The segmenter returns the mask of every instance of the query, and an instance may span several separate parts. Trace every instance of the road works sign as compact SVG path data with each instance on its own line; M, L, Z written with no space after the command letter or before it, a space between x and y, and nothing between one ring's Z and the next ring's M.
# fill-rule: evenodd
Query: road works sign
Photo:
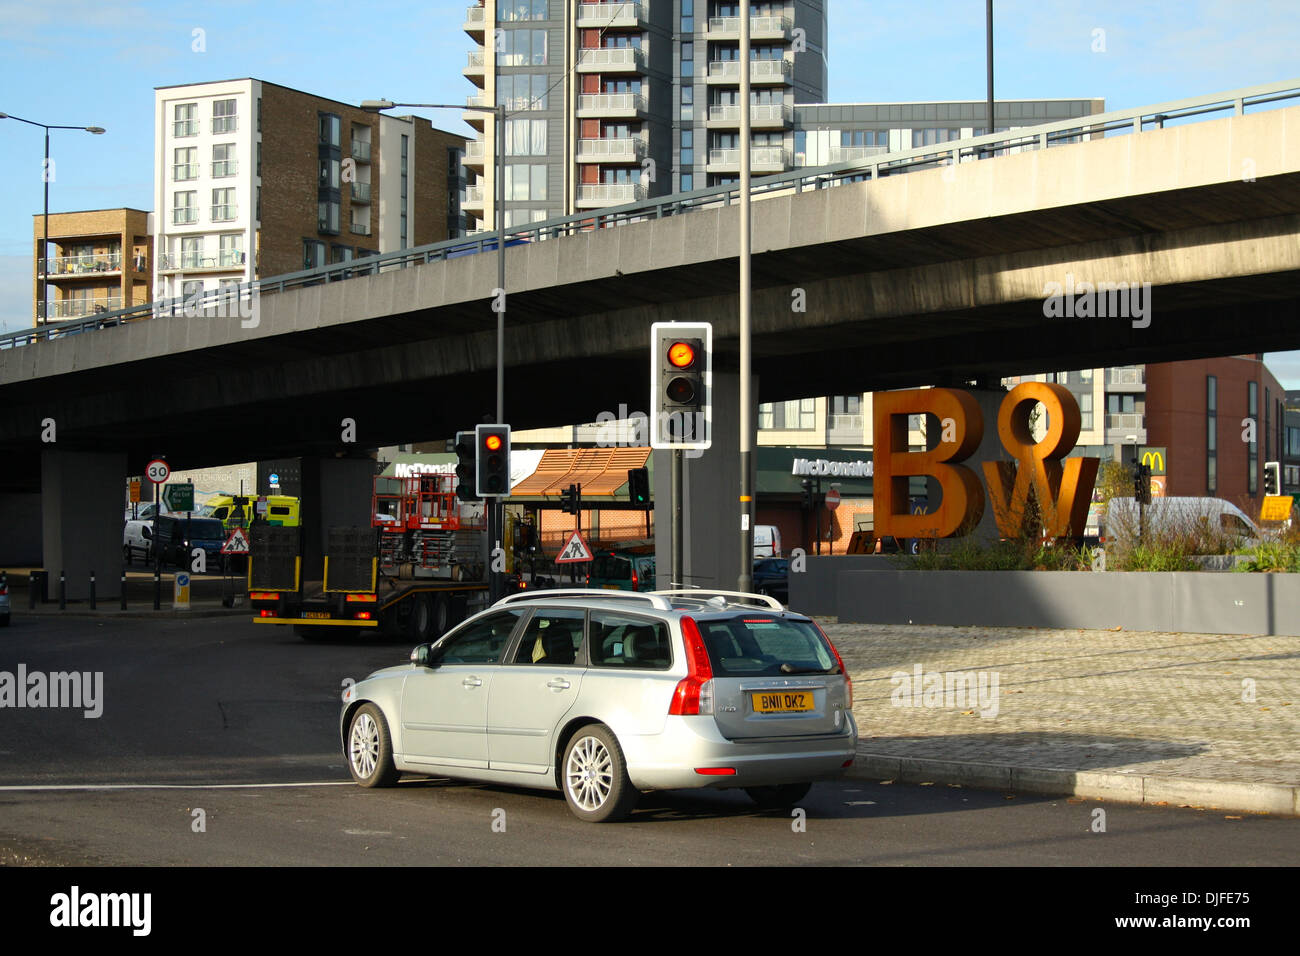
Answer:
M221 554L248 554L250 551L249 543L243 528L234 528L221 548Z
M571 534L562 550L555 560L555 564L589 562L593 560L591 550L579 532L575 531Z

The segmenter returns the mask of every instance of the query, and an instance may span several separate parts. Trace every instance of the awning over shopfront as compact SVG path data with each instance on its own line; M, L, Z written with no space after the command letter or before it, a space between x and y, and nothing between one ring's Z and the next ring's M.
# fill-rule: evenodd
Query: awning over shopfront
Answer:
M571 484L579 484L584 502L598 503L602 498L612 503L617 498L626 498L627 473L630 469L648 467L651 449L647 447L546 449L531 475L513 486L510 501L545 502L555 500Z

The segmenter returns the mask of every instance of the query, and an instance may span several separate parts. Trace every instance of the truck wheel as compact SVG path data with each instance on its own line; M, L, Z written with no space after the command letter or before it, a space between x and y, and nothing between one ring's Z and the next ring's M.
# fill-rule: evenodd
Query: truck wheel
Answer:
M412 596L406 628L406 637L416 643L429 642L433 624L433 610L428 595L423 593L417 593Z
M433 627L429 640L435 640L445 634L449 628L450 616L450 603L446 594L439 593L433 596Z

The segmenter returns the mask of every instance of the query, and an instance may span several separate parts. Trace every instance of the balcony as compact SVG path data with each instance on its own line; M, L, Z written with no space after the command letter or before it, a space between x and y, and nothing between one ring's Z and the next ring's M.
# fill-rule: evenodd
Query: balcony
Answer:
M468 53L467 63L462 72L469 80L479 87L483 87L485 82L485 51L473 51Z
M223 161L212 162L211 178L223 178L236 176L237 170L237 160L227 160Z
M577 4L577 25L581 28L633 28L645 25L643 4L634 2L616 3Z
M198 222L198 211L197 207L178 207L172 209L172 225L180 225L193 224Z
M845 444L849 445L862 444L864 436L864 416L860 414L845 414L831 413L827 419L827 443L833 445Z
M750 32L751 40L789 40L791 35L792 24L789 18L781 16L750 16ZM740 40L741 22L739 16L734 17L712 17L707 20L707 35L710 40Z
M751 126L755 129L783 129L792 124L792 108L784 104L751 104ZM739 128L741 120L741 107L737 105L715 105L709 107L706 122L707 128Z
M178 254L163 254L158 257L158 267L160 272L168 273L242 270L246 262L246 256L242 250L222 249L215 258L196 251L182 252Z
M1135 413L1107 413L1106 418L1106 429L1111 430L1144 430L1144 415Z
M50 257L46 260L45 275L49 278L68 276L77 277L99 275L120 271L122 267L122 260L120 252L99 254L55 257Z
M483 170L485 163L485 143L480 140L467 143L464 154L464 165L469 168Z
M466 211L472 211L483 212L485 208L486 188L480 184L475 186L467 186L465 190L462 206Z
M371 229L369 223L361 223L353 222L350 226L350 233L354 235L369 236L371 235Z
M109 312L118 310L122 308L121 297L82 298L51 301L48 305L50 311L48 319L71 319L103 312Z
M180 138L197 136L199 131L199 125L197 121L193 120L183 120L173 122L173 138Z
M481 133L490 114L481 111L492 106L486 93L480 93L467 98L467 106L475 109L468 109L462 115L463 121Z
M463 27L468 34L481 42L485 32L485 10L483 6L475 5L467 9Z
M223 222L234 221L237 217L237 204L219 204L210 206L210 218L212 222Z
M763 59L752 59L750 71L751 84L789 84L792 71L792 63L784 59L767 60ZM708 62L707 83L739 84L741 76L739 60L713 60Z
M638 163L647 155L647 143L642 137L627 137L625 138L593 138L581 139L578 144L577 159L578 163Z
M888 147L880 146L850 145L852 146L831 146L829 152L829 160L830 164L862 160L888 153Z
M188 164L176 164L172 165L173 181L185 181L194 180L199 177L200 166L196 163Z
M603 94L584 94L579 96L577 114L579 118L633 119L643 117L646 112L646 96L642 93L607 93Z
M639 201L646 197L646 188L638 183L606 183L602 184L580 184L576 205L580 208L588 209L619 205Z
M783 147L773 146L752 146L750 155L751 173L768 173L783 172L790 167L790 152ZM740 148L735 148L709 149L706 173L736 173L740 171Z
M351 200L356 203L365 203L367 204L371 202L371 183L352 182L350 191L351 195Z
M1106 386L1109 391L1145 391L1145 367L1113 367L1106 370Z
M595 72L608 73L631 72L639 73L644 71L645 61L644 50L637 48L589 48L578 50L579 59L576 65L577 72Z
M371 160L371 143L366 141L353 138L351 142L351 154L353 158L359 162L369 163Z

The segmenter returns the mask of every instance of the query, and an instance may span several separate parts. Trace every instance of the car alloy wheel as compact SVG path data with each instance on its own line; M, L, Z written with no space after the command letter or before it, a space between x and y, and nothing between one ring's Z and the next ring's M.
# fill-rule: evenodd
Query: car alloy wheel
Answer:
M397 781L399 774L393 763L391 742L387 725L381 713L374 704L365 703L353 715L348 736L348 756L349 768L355 781L364 787L381 787L390 786Z
M378 726L369 714L361 713L353 723L350 744L350 757L354 773L359 777L368 778L373 774L377 765L380 746Z
M639 795L629 779L623 754L611 731L602 725L594 724L583 728L569 741L563 760L563 789L571 809L579 818L589 822L606 822L621 819L631 812Z

